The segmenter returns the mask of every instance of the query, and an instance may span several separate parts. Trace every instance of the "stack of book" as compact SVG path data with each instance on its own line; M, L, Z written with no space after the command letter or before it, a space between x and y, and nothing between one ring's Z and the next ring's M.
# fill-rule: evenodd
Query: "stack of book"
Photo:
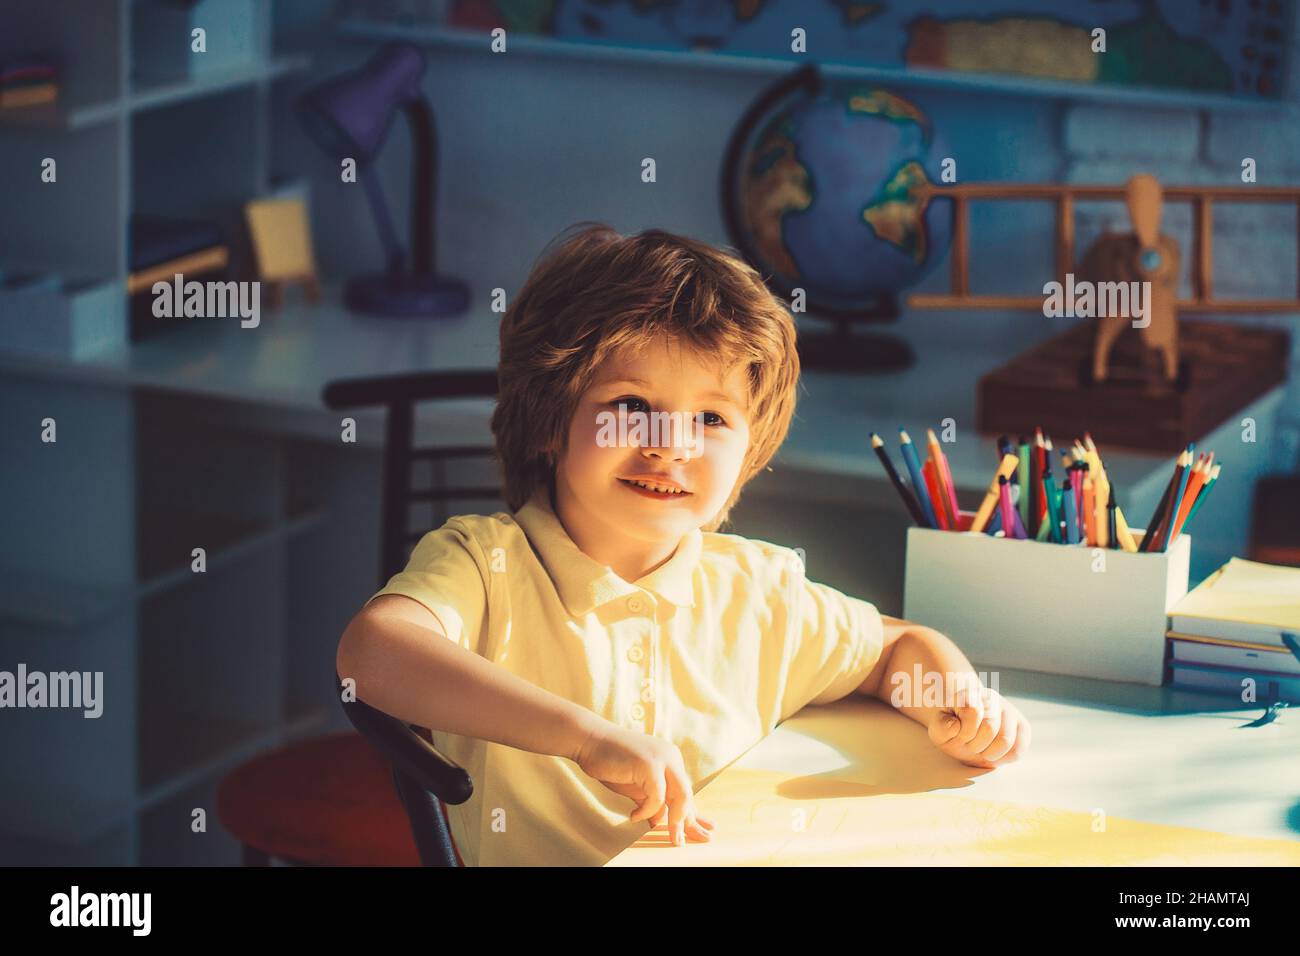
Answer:
M44 55L34 55L29 57L0 62L0 109L24 107L52 101L57 98L59 90L57 66L51 57Z
M1233 558L1183 598L1170 612L1169 642L1173 684L1242 698L1244 703L1300 702L1300 568L1279 566ZM1247 689L1253 687L1253 699L1243 697Z
M218 223L207 220L137 214L130 216L128 236L128 271L127 288L130 299L129 340L138 342L184 325L173 319L154 316L152 288L156 282L166 282L170 287L178 273L186 280L203 278L212 279L225 275L229 263L230 251L223 228Z
M205 220L135 214L130 217L128 248L128 293L132 295L151 289L156 281L171 282L177 273L190 277L223 269L228 265L229 251L221 225Z

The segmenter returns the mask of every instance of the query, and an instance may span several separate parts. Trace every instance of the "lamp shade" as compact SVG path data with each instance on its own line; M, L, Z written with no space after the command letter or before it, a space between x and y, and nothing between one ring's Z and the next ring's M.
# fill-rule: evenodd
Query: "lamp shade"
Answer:
M395 112L405 104L420 97L420 81L426 66L426 58L421 50L410 44L387 44L361 67L322 84L303 97L300 104L302 118L309 135L329 154L335 157L352 156L359 165L369 162L379 151L387 135Z

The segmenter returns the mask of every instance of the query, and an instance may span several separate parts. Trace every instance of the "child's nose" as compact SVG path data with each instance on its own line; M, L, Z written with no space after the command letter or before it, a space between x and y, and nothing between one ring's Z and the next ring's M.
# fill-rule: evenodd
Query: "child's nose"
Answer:
M693 419L685 416L682 422L671 427L663 427L657 435L652 431L642 449L644 455L672 461L687 461L700 456L702 449L702 429L697 428Z

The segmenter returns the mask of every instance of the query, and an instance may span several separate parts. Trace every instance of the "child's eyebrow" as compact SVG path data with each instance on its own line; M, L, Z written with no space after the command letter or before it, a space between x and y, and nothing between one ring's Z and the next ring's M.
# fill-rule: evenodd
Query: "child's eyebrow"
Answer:
M597 384L601 387L608 387L616 385L630 384L645 388L651 387L649 382L635 378L620 378L607 380ZM698 397L706 400L717 399L733 405L739 408L744 408L743 403L738 401L732 396L720 391L711 391Z

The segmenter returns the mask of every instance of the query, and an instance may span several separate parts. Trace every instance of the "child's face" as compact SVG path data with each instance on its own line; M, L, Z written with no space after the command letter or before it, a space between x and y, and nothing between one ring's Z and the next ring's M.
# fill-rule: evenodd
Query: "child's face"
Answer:
M743 364L723 373L688 349L664 342L635 354L617 353L598 370L594 384L581 398L570 426L566 451L557 460L556 493L566 498L569 511L580 515L588 527L639 541L676 544L683 535L710 522L724 506L737 483L749 444L747 385ZM641 490L630 482L638 478L679 488L686 493L666 495Z

